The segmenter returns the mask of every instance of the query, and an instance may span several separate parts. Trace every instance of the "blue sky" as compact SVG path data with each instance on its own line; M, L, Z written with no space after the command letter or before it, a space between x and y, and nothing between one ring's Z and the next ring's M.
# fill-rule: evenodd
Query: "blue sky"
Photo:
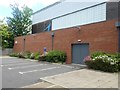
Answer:
M26 5L34 11L32 12L34 12L43 8L49 5L58 1L61 1L59 0L0 0L0 19L2 19L6 17L12 16L11 13L12 11L10 7L10 4L12 4L16 3L20 5L21 6ZM91 1L87 0L67 0L65 1L74 2L94 2L98 1L96 2L101 1L108 1L106 0L89 0Z
M43 8L49 5L58 1L60 0L0 0L0 19L2 19L6 17L12 16L11 11L12 13L11 7L10 9L10 4L14 4L15 3L19 4L19 6L27 5L27 6L33 10L33 12L34 12Z

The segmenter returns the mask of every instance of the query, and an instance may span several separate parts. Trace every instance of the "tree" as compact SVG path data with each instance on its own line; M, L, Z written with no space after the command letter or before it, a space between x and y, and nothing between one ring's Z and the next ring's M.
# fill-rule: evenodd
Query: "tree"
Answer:
M9 27L9 31L13 33L14 37L19 36L26 35L30 33L32 28L30 28L31 24L32 24L31 17L32 13L32 9L31 9L26 6L23 6L20 10L19 5L15 4L13 5L11 5L12 11L13 9L12 16L14 17L7 17L7 23Z
M0 20L0 46L3 48L12 48L13 46L14 38L12 33L8 31L9 27L8 28L7 24L4 23L3 20Z

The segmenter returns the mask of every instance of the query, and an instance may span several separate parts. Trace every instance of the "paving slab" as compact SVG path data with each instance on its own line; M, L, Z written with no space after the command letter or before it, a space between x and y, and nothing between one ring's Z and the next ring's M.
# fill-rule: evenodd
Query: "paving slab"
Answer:
M59 85L65 88L118 88L118 73L108 73L97 71L86 69L80 69L82 70L78 70L62 74L52 76L41 78L39 79L41 79L48 82Z
M53 84L46 82L41 82L39 83L38 83L26 86L22 87L23 88L45 88L53 85Z
M43 81L43 82L38 83L26 86L20 88L64 88L61 86L57 85L47 82Z

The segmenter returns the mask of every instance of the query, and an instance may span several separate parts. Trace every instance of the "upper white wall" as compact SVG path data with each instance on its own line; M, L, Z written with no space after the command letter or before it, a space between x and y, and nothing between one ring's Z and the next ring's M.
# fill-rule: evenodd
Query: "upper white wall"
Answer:
M39 12L33 14L32 24L33 23L34 24L45 21L51 19L52 19L59 16L69 13L79 10L92 6L100 3L104 1L98 2L68 2L64 1L62 2L57 4L50 7Z
M52 20L52 30L63 29L63 28L74 27L75 26L88 24L98 22L107 20L106 19L106 3L96 6L86 9L82 10L78 12L67 15L62 17L58 18Z

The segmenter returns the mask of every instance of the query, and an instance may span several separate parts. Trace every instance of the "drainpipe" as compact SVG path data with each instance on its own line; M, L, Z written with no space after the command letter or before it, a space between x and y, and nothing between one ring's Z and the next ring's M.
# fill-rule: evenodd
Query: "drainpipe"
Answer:
M52 49L53 51L54 43L54 32L51 32L52 40Z
M118 31L118 51L120 54L120 22L116 22L116 24L115 25Z
M23 52L25 52L25 36L23 39Z
M120 54L120 26L118 29L118 51Z

